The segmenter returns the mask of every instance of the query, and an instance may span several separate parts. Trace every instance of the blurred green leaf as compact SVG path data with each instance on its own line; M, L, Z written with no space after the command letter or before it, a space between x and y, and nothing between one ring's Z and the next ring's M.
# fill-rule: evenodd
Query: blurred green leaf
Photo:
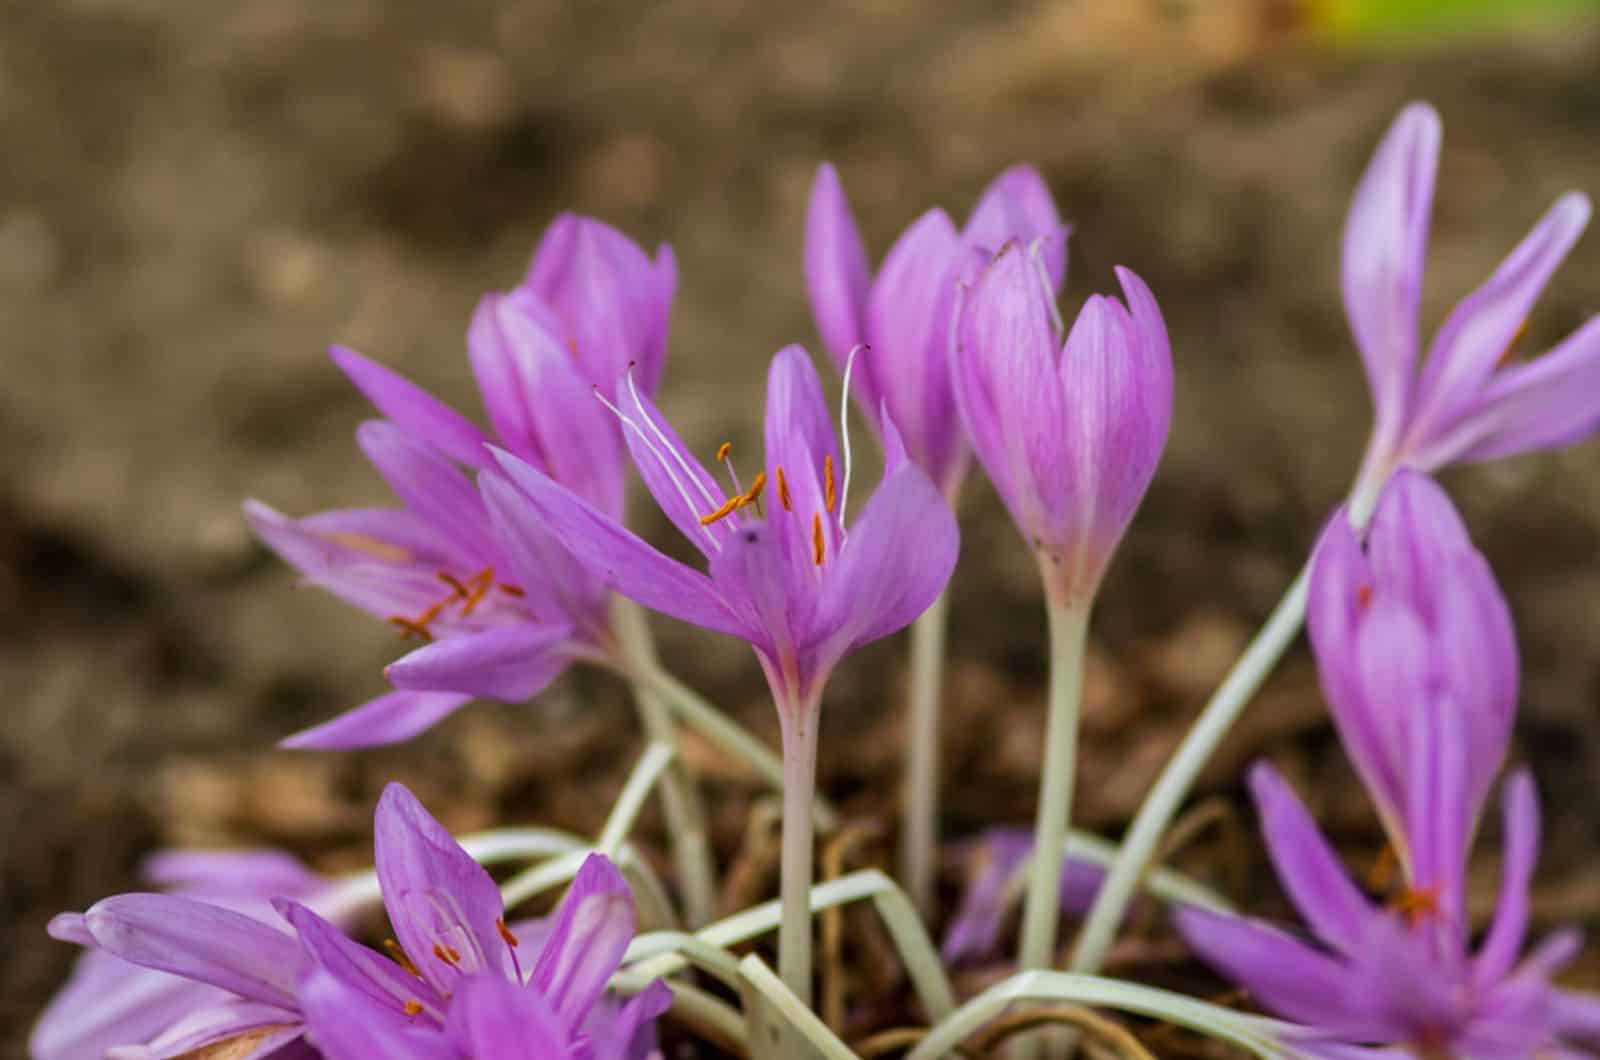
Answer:
M1313 18L1328 34L1340 39L1385 39L1416 40L1482 32L1516 24L1600 15L1600 0L1316 0L1311 4Z

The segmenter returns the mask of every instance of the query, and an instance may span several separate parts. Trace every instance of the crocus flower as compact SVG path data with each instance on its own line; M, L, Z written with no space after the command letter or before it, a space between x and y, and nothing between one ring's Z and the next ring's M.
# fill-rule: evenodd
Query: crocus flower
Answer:
M947 961L954 963L982 957L995 948L1008 911L1020 895L1026 864L1033 850L1033 832L1021 828L999 827L990 829L970 845L967 880L961 901L943 940L940 951ZM1063 859L1059 896L1062 910L1080 913L1088 908L1105 877L1103 868L1089 861L1070 857Z
M1340 734L1389 834L1402 884L1387 905L1373 902L1351 880L1301 802L1269 765L1257 764L1249 781L1275 871L1316 941L1308 943L1259 921L1185 909L1177 915L1181 931L1203 958L1243 986L1270 1012L1306 1025L1306 1046L1313 1055L1337 1056L1348 1046L1386 1046L1422 1055L1512 1060L1575 1047L1590 1036L1600 1005L1557 990L1547 980L1578 951L1575 933L1557 933L1519 962L1528 919L1528 890L1537 855L1539 815L1533 781L1524 772L1512 776L1504 791L1505 874L1494 919L1473 953L1466 904L1466 865L1482 804L1506 754L1517 692L1516 655L1506 604L1443 491L1419 473L1400 472L1380 495L1365 550L1342 509L1324 533L1313 561L1309 620L1320 673Z
M1088 602L1152 477L1166 439L1171 415L1172 371L1168 338L1159 309L1147 286L1130 269L1117 269L1128 304L1098 294L1087 300L1063 345L1054 321L1054 280L1039 243L1026 248L1012 243L979 275L966 297L951 355L951 376L957 404L978 459L1040 562L1050 600L1057 604Z
M736 480L728 493L686 447L648 398L629 384L618 412L640 476L667 516L709 562L708 573L667 557L625 529L616 519L511 454L501 454L501 463L533 511L598 578L641 605L749 641L763 667L779 713L784 756L784 809L779 973L802 1000L810 993L810 922L805 900L812 878L812 823L820 697L832 668L853 649L906 627L938 597L952 573L958 548L956 520L930 478L908 458L888 420L885 477L852 526L846 520L851 474L850 450L835 437L816 372L805 350L793 345L776 354L768 376L764 466L746 486Z
M1518 657L1509 610L1486 560L1476 549L1445 491L1423 474L1401 470L1381 493L1364 545L1342 507L1329 522L1314 552L1308 606L1309 633L1317 656L1322 687L1345 748L1375 802L1398 855L1409 857L1404 820L1421 778L1416 769L1418 742L1431 737L1414 723L1412 704L1441 700L1460 716L1465 743L1465 804L1454 809L1474 823L1508 750L1518 691Z
M930 209L900 235L873 276L857 226L834 166L821 165L813 186L806 222L805 274L813 312L825 349L842 371L849 367L859 408L881 436L884 416L891 418L913 460L951 497L967 464L968 451L951 392L948 363L958 279L1010 241L1043 240L1043 256L1054 288L1059 289L1066 270L1066 233L1045 182L1033 167L1016 166L999 175L986 190L960 233L943 209Z
M660 245L652 262L639 246L617 230L595 219L564 213L551 224L537 248L523 286L551 310L559 326L557 333L588 380L608 394L631 364L638 386L653 395L661 378L667 346L670 312L677 285L676 261L669 245Z
M618 520L512 453L502 453L500 462L529 508L528 523L543 522L589 570L622 595L681 620L745 639L754 647L785 720L814 710L827 677L839 660L853 649L903 628L936 598L953 570L959 539L953 515L926 474L909 461L892 430L885 476L851 527L846 525L850 462L839 446L813 365L802 347L789 346L774 357L768 379L764 464L746 486L736 481L728 492L684 444L647 396L627 386L619 414L630 450L645 484L668 517L709 562L708 574L669 558L624 528Z
M500 893L493 880L403 786L391 784L380 801L375 824L375 863L394 935L393 961L352 941L308 909L286 902L282 911L297 930L310 961L300 993L310 1038L331 1060L469 1058L496 1060L503 1057L578 1058L593 1057L593 1036L585 1028L634 934L635 916L632 895L617 869L602 855L592 855L581 868L536 952L520 953L521 939L506 923ZM657 984L610 1014L615 1025L601 1035L618 1046L614 1059L643 1057L651 1046L646 1029L671 1001L665 984Z
M310 908L284 896L274 902L281 917L266 922L209 899L160 894L122 894L99 903L70 926L86 942L134 964L215 989L222 1000L179 1021L133 1057L171 1057L226 1042L244 1057L266 1057L311 1044L328 1057L498 1057L524 1055L495 1049L511 1039L495 1036L493 1020L508 1016L482 981L490 978L516 991L537 1019L553 1018L563 1050L529 1055L585 1057L586 1026L633 933L634 915L631 894L613 866L599 855L586 862L525 972L518 954L519 937L505 924L500 894L492 879L401 785L391 785L380 802L375 827L377 873L389 919L400 941L390 945L392 959L356 943ZM658 984L613 1013L616 1024L605 1039L629 1043L618 1059L643 1057L648 1045L647 1025L670 1002L670 991ZM454 1052L425 1051L461 1032L469 1045Z
M135 964L98 947L84 915L64 914L52 920L51 933L59 939L91 947L35 1025L28 1047L32 1060L103 1060L110 1052L119 1057L161 1056L183 1051L197 1040L206 1045L211 1029L224 1039L232 1036L226 1020L233 1014L230 994L218 987ZM177 894L265 922L278 921L270 903L275 896L289 896L318 905L335 893L328 882L288 855L274 851L171 851L156 855L143 867L144 878Z
M613 649L604 587L569 561L563 548L541 527L502 502L506 489L489 467L491 442L555 477L602 511L620 517L624 493L622 454L616 423L593 399L584 361L575 361L564 333L571 326L528 288L483 298L469 328L467 346L493 432L489 435L414 384L351 350L334 348L334 361L387 419L365 423L356 436L365 453L401 501L399 508L338 510L293 520L253 501L245 509L258 536L313 583L394 625L401 636L426 642L386 670L395 690L285 742L294 747L343 748L394 742L413 736L476 696L519 702L539 692L575 658L604 659ZM533 269L573 312L595 300L614 232L573 217L542 247ZM595 331L595 349L611 351L628 327L650 331L658 325L620 322L631 308L624 299L607 313L617 333ZM482 473L482 495L468 475Z
M1559 930L1522 956L1529 911L1529 887L1537 856L1539 815L1534 784L1526 772L1512 775L1504 792L1505 861L1499 901L1487 933L1474 952L1462 907L1468 839L1459 808L1468 797L1464 724L1459 712L1425 708L1409 712L1436 737L1419 751L1416 767L1426 771L1428 788L1419 789L1407 814L1413 858L1398 899L1386 906L1369 899L1352 880L1296 795L1269 765L1257 764L1249 781L1277 876L1315 939L1309 942L1262 921L1186 908L1176 915L1182 934L1203 959L1246 989L1268 1011L1304 1026L1293 1042L1304 1054L1332 1059L1364 1055L1351 1047L1373 1047L1372 1056L1470 1057L1474 1060L1530 1060L1537 1056L1600 1055L1600 1001L1552 986L1550 977L1577 955L1578 933Z
M1396 467L1430 471L1458 461L1478 461L1516 453L1566 446L1592 434L1600 423L1600 316L1594 317L1544 355L1525 363L1509 363L1539 295L1586 226L1591 210L1589 199L1576 191L1562 196L1482 286L1457 304L1439 329L1419 366L1419 310L1441 131L1439 116L1429 105L1417 103L1406 107L1391 126L1356 190L1344 231L1342 285L1345 307L1375 401L1375 423L1364 473L1374 486Z

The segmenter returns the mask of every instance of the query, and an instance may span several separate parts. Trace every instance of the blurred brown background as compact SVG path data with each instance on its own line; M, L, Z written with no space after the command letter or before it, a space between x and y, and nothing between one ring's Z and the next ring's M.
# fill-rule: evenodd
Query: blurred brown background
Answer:
M659 3L0 0L0 445L0 667L6 698L0 747L0 1027L6 1056L72 955L42 935L47 915L134 885L138 857L165 843L281 843L335 869L365 859L370 806L383 781L402 777L453 826L535 821L594 829L637 747L622 690L593 674L565 680L534 708L475 706L408 747L345 757L272 753L273 741L379 691L393 632L307 590L247 536L238 502L255 495L291 512L385 500L350 437L368 410L323 355L329 341L349 343L475 409L461 338L478 294L515 283L543 226L558 209L583 209L677 251L682 274L664 402L696 445L754 444L764 361L785 341L815 342L800 278L801 216L816 163L838 162L875 256L926 205L964 213L991 174L1019 159L1041 166L1074 228L1068 302L1112 285L1113 263L1140 270L1166 309L1179 373L1175 425L1165 461L1099 607L1080 816L1114 832L1234 651L1277 598L1354 468L1370 413L1337 295L1337 233L1355 180L1391 115L1413 97L1438 104L1447 128L1427 288L1429 321L1483 278L1560 191L1600 192L1600 28L1580 10L1548 24L1401 42L1333 44L1294 4L1266 2L744 4L720 0ZM1600 445L1456 473L1448 479L1513 600L1527 664L1518 753L1538 770L1548 814L1540 919L1600 920L1597 679L1600 675ZM956 577L946 801L951 834L1030 817L1042 694L1042 629L1033 572L985 483L967 489L964 562ZM1358 858L1377 853L1368 810L1334 749L1303 651L1256 704L1207 786L1232 793L1245 759L1268 752L1303 775L1302 788ZM825 780L854 813L886 815L892 805L902 644L892 641L846 667L834 684L822 741ZM757 669L742 647L659 621L668 658L687 679L771 732ZM1600 238L1591 233L1558 276L1534 320L1529 349L1561 336L1600 306ZM719 834L731 857L751 787L692 745L720 787ZM1271 881L1254 871L1240 896L1274 901ZM1261 863L1248 814L1235 814L1251 866Z

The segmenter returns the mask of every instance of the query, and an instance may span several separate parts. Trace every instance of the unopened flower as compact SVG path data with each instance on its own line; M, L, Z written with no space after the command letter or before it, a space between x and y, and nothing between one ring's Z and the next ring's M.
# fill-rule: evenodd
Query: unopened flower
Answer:
M1421 473L1402 471L1392 478L1379 499L1364 545L1341 507L1322 534L1313 558L1307 620L1323 689L1342 742L1372 796L1398 855L1409 857L1404 823L1415 786L1426 780L1417 773L1418 742L1432 738L1416 721L1418 704L1441 699L1457 717L1464 741L1465 804L1447 811L1474 822L1507 753L1518 694L1518 656L1509 610L1491 571L1443 489Z
M530 523L542 521L591 572L617 591L651 609L749 641L761 661L781 713L788 718L814 709L828 675L844 654L906 626L935 599L951 575L959 543L954 517L926 474L907 460L892 430L885 476L852 525L847 524L851 462L838 443L814 367L803 349L792 345L774 357L768 379L764 463L751 479L725 489L680 439L646 395L626 385L618 414L640 475L663 511L709 562L708 573L671 559L625 529L618 520L512 454L501 455L502 466L525 498Z
M590 383L608 393L631 364L639 386L653 395L661 378L666 352L671 308L677 285L676 262L671 248L663 243L652 262L638 245L617 230L597 220L573 214L562 214L551 224L536 251L523 286L551 310L559 326L558 335Z
M824 163L814 182L806 223L805 272L813 312L825 348L842 372L849 364L859 408L881 434L883 416L891 418L911 457L947 495L952 495L967 465L968 447L958 419L949 378L949 352L959 279L1010 241L1042 240L1046 269L1058 289L1065 274L1066 234L1045 182L1032 167L1016 166L992 181L960 233L943 209L931 209L905 230L873 273L835 167Z
M1277 876L1315 939L1309 943L1260 921L1193 910L1179 911L1178 924L1193 948L1273 1013L1305 1025L1303 1048L1312 1055L1349 1058L1352 1045L1390 1047L1416 1055L1528 1060L1537 1055L1573 1055L1579 1045L1600 1046L1594 1035L1600 1004L1553 988L1548 981L1579 949L1576 933L1560 931L1521 958L1528 917L1528 891L1538 851L1539 814L1533 781L1523 772L1510 777L1503 794L1505 857L1499 902L1487 934L1473 951L1466 905L1467 861L1483 803L1505 756L1516 698L1516 656L1506 604L1443 492L1422 475L1401 471L1380 497L1365 551L1342 510L1324 534L1313 563L1310 615L1313 646L1338 730L1389 834L1397 883L1373 879L1388 901L1370 899L1352 880L1300 801L1269 765L1257 764L1249 782Z
M1151 479L1165 443L1171 416L1172 370L1168 338L1158 306L1146 285L1128 269L1116 270L1128 303L1097 294L1086 302L1064 343L1055 323L1053 279L1040 248L1012 244L981 272L966 296L951 357L951 375L958 407L979 461L1038 558L1052 602L1089 601Z
M1458 461L1474 461L1571 444L1593 433L1600 424L1600 317L1593 317L1545 354L1524 364L1512 361L1539 294L1585 228L1592 209L1587 196L1574 192L1563 195L1483 285L1456 305L1419 361L1419 311L1441 132L1440 118L1430 106L1418 103L1403 109L1380 145L1356 191L1345 226L1342 273L1343 302L1375 397L1375 425L1367 456L1367 475L1378 480L1398 466L1430 471Z
M401 376L351 351L335 348L333 359L384 416L357 431L362 449L399 498L400 508L339 510L293 520L253 501L245 509L258 536L313 583L392 624L400 636L423 644L386 671L396 690L286 741L287 746L329 748L368 746L408 739L476 696L519 702L539 692L575 658L604 658L612 649L605 587L574 564L547 531L501 501L507 491L491 469L490 444L511 452L563 483L600 510L621 517L625 477L617 424L593 399L591 379L624 350L650 354L665 336L665 305L672 285L661 279L647 299L636 288L643 254L597 222L567 217L541 248L532 272L566 315L528 288L483 298L468 330L467 345L493 436ZM601 314L606 325L583 332L594 355L574 357L572 329L580 312ZM625 319L649 310L649 320Z

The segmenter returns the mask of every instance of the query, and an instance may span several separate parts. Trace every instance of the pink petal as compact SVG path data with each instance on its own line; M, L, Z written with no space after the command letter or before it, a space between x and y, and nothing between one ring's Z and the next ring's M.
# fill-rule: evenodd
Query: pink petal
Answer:
M1356 190L1346 221L1343 240L1342 289L1346 312L1372 388L1380 434L1394 434L1405 416L1418 347L1418 312L1441 131L1439 117L1429 105L1415 103L1406 107L1391 125Z
M824 163L818 170L807 211L805 239L805 277L812 308L824 347L842 369L852 349L866 340L865 313L871 273L867 256L837 173L832 164Z
M384 694L327 722L284 739L278 745L285 749L344 750L389 745L409 740L472 700L472 695L452 692L410 691L401 690Z
M383 416L419 440L455 460L471 466L483 466L487 461L486 445L488 440L476 425L420 387L389 369L348 348L334 345L329 352L335 363Z

